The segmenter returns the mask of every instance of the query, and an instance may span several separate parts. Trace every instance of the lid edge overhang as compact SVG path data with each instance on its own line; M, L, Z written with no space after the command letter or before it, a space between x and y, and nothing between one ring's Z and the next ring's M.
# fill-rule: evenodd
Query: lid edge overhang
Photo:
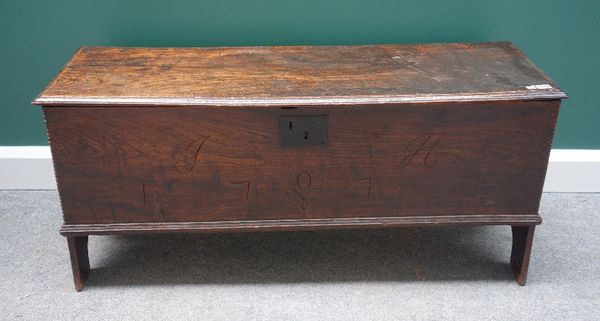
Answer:
M548 100L565 99L569 97L562 91L539 91L535 92L527 91L462 94L413 95L391 96L353 96L331 97L267 97L245 98L175 97L73 97L51 96L39 96L32 101L32 105L51 106L227 106L231 107L274 106L313 106L336 105L362 105L395 104L440 103L506 101L516 100L520 101L533 100Z

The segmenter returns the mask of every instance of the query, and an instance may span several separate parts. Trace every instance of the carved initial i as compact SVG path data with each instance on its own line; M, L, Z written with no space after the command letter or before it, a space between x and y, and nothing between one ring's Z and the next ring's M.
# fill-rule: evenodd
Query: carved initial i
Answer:
M180 154L176 160L175 165L176 170L181 173L188 173L192 171L195 167L197 162L200 151L205 143L209 138L211 136L204 136L195 140L188 144L184 151Z
M423 154L423 167L433 168L435 164L430 162L430 158L432 153L447 137L447 133L443 133L438 135L434 134L426 134L419 136L411 141L407 146L405 150L409 153L405 157L401 159L397 166L404 168L408 166L419 154Z

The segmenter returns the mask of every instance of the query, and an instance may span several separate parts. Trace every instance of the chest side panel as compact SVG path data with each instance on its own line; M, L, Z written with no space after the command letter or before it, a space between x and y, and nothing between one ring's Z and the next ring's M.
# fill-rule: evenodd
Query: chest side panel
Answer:
M382 217L432 215L537 214L558 109L559 101L516 102L391 106L386 105L339 108L319 107L288 109L277 108L174 107L154 108L133 107L61 108L45 107L45 113L65 222L71 224L160 222L203 222L229 220L253 220L352 217ZM326 115L327 142L320 146L281 146L282 117Z

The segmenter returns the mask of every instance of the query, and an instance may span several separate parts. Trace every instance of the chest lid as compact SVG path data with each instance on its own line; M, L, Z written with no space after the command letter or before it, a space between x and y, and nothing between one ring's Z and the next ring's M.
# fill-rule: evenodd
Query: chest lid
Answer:
M441 102L558 99L566 98L565 94L512 44L507 42L410 45L330 46L183 48L152 48L84 47L78 50L64 68L49 85L32 103L47 106L130 106L134 105L155 106L295 106Z

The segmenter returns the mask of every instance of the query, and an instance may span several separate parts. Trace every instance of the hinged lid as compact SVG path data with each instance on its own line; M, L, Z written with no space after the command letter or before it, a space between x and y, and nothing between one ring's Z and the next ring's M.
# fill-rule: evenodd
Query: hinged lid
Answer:
M511 100L556 99L566 98L565 94L515 47L507 42L469 44L464 43L415 45L333 46L252 47L200 48L140 48L84 47L77 51L65 67L44 91L32 103L37 105L58 106L146 105L151 106L179 106L183 105L220 106L350 105L363 104Z

